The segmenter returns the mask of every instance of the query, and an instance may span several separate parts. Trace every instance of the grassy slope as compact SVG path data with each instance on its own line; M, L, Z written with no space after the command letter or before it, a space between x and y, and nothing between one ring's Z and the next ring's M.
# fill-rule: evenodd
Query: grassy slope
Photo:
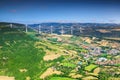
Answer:
M5 27L2 27L0 33L0 46L2 46L2 48L0 50L0 75L4 75L13 76L17 79L15 80L26 80L24 79L28 76L31 77L32 80L35 79L39 78L39 75L47 68L46 64L48 64L43 61L43 57L45 53L43 50L44 49L37 49L34 47L34 43L37 42L31 38L23 32L22 31L18 31L18 29L13 29ZM28 71L26 72L21 72L18 70L23 69L25 68Z

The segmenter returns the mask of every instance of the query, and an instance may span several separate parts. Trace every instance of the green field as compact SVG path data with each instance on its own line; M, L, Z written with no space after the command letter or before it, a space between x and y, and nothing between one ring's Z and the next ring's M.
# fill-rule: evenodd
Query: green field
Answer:
M65 62L63 63L60 64L66 67L68 67L75 68L76 66L76 65L68 62Z
M53 77L49 79L52 80L75 80L77 79L73 79L64 77Z
M3 27L2 26L2 31L0 31L0 46L2 46L2 48L0 48L0 75L12 76L15 77L16 80L24 80L29 76L32 80L36 80L39 79L40 74L41 74L46 70L49 65L47 67L48 62L43 61L43 56L45 55L45 51L41 48L39 49L35 48L34 44L39 40L36 40L34 36L29 34L28 36L26 33L25 33L21 31L18 31L18 29L14 29ZM22 72L21 71L19 71L23 69L27 70Z
M91 71L97 67L97 65L91 64L90 65L85 67L86 72L87 71Z

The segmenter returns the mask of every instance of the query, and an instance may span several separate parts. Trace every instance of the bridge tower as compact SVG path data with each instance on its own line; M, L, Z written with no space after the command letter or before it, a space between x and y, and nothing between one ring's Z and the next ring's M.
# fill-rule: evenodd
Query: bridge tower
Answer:
M53 31L53 26L50 26L50 31L52 32L50 32L52 35Z
M12 22L10 25L10 28L13 28Z
M27 29L28 25L26 23L26 34L28 31L28 27Z
M38 28L38 34L42 33L41 32L41 25L39 25Z
M73 35L73 26L71 26L71 35Z

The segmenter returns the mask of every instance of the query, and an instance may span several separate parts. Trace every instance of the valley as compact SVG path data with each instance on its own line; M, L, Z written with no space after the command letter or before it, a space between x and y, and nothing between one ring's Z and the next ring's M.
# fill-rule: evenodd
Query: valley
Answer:
M0 77L8 77L10 78L6 80L119 80L120 78L120 46L119 35L118 33L117 40L117 41L109 37L99 37L99 35L95 34L96 36L90 34L90 36L84 36L86 35L82 36L65 34L61 35L57 34L53 34L43 33L39 34L29 28L27 33L26 31L25 33L25 27L21 27L21 25L20 24L18 28L18 23L15 28L11 28L3 24L1 25L0 26ZM99 29L98 31L103 32L110 32L108 31ZM117 31L119 30L113 29L110 31L114 30ZM74 33L77 34L79 33Z

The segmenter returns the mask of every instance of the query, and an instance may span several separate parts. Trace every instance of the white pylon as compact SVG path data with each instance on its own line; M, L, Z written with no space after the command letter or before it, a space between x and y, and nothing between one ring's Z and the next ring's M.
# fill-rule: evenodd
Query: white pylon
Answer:
M28 32L28 28L27 30L28 25L26 23L26 32Z
M71 35L73 35L73 27L71 25Z
M84 30L81 26L80 28L80 33L83 33L83 29Z
M41 25L39 25L38 28L38 34L42 33L41 32Z
M51 35L53 32L53 26L50 26L51 33L50 31Z
M10 27L11 29L13 26L11 22Z

